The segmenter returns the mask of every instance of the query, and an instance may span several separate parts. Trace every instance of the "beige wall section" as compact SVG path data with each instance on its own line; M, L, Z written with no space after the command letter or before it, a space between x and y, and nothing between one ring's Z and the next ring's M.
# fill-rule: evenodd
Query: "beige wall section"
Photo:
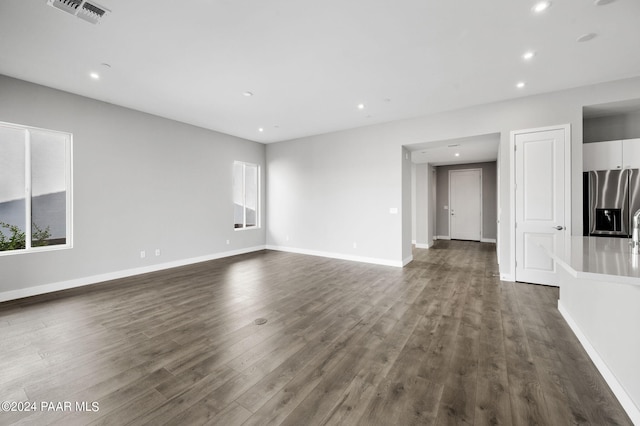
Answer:
M27 289L31 287L101 275L265 245L265 229L241 231L233 230L232 173L233 161L237 160L260 164L264 173L264 145L7 77L0 76L0 120L73 133L73 230L74 248L66 250L0 256L0 293ZM140 259L140 250L146 250L146 259ZM155 248L160 248L161 256L155 257Z
M350 242L357 239L365 242L359 255L396 261L402 261L402 221L388 214L389 206L400 203L402 166L397 154L399 146L500 132L499 159L501 170L498 186L500 193L499 251L501 274L508 278L512 273L512 256L510 220L511 193L510 170L512 166L509 145L510 131L565 124L571 125L572 169L572 228L574 233L581 232L582 106L640 98L640 77L489 104L411 119L375 125L267 145L267 161L270 167L268 191L275 190L278 197L269 198L267 210L269 214L269 241L277 243L283 241L287 232L294 232L300 237L296 243L298 247L310 249L321 247L323 251L341 252L350 250ZM286 180L320 186L316 192L303 192L301 197L283 193L276 183ZM323 180L334 181L340 179L337 192L330 192ZM305 213L300 221L286 215L284 211ZM286 210L279 204L286 199Z

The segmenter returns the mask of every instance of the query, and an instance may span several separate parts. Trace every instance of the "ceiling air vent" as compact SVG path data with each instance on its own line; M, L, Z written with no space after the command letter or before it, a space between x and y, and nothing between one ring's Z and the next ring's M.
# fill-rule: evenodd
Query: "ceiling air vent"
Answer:
M68 13L93 24L100 22L103 17L109 10L92 1L80 0L47 0L47 4L58 9Z

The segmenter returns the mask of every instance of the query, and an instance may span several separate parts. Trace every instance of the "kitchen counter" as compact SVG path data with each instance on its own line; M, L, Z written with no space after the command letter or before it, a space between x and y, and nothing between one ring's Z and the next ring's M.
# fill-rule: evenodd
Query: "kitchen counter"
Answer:
M634 424L640 426L640 256L631 254L627 239L599 237L567 237L564 242L564 248L557 252L546 250L557 265L557 277L560 290L558 309L616 396Z
M619 238L570 236L564 240L564 250L560 252L548 252L551 257L561 266L567 270L573 277L596 280L605 280L613 282L640 286L640 255L630 254L629 239Z

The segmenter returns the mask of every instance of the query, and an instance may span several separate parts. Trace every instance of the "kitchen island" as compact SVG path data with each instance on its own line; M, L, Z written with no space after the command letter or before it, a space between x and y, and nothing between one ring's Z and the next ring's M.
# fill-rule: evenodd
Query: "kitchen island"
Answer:
M634 423L640 426L640 256L631 254L628 239L595 237L567 237L562 252L547 251L556 263L560 292L558 308Z

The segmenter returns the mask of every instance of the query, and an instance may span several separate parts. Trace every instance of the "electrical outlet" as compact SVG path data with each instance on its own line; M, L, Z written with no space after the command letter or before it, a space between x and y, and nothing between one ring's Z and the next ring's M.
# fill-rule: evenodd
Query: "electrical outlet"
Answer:
M161 254L161 252L159 248L158 247L155 251L155 256L160 256Z
M230 244L230 240L227 239L226 242L227 246L228 245Z
M355 241L353 244L353 248L356 249L357 249L357 244Z
M289 235L286 235L286 241L289 241L290 239Z
M140 258L142 259L146 258L146 252L147 251L143 250L141 251L140 252Z

